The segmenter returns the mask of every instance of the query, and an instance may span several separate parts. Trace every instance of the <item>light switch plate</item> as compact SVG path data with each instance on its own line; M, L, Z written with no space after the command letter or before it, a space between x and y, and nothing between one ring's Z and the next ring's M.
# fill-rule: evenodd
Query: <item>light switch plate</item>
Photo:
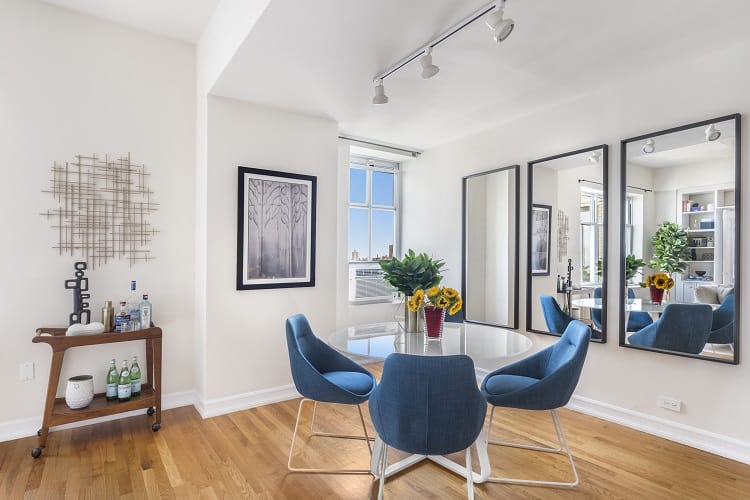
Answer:
M20 365L19 370L19 379L21 382L30 381L34 380L34 362L25 362Z

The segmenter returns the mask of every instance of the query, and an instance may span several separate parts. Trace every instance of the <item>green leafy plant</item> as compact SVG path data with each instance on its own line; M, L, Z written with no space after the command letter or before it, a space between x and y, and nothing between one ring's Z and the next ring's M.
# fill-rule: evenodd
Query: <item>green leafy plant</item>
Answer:
M653 247L654 254L649 264L650 267L669 274L683 272L687 266L686 261L690 256L688 248L688 239L687 234L678 224L666 221L657 227L657 230L651 240Z
M635 255L631 254L626 256L625 263L626 281L630 281L637 274L641 272L640 269L644 267L645 263L643 259L639 259L635 257Z
M410 248L401 260L395 257L389 261L381 261L380 265L384 272L384 280L405 296L412 296L416 290L421 289L426 290L439 284L442 279L441 270L444 265L443 260L433 259L425 253L417 254Z

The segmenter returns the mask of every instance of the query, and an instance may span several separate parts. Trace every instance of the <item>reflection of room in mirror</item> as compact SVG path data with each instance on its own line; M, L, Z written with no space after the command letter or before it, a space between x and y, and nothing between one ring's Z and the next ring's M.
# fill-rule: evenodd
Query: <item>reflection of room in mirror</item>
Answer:
M532 211L530 243L530 253L531 274L529 278L527 316L527 328L533 331L559 335L571 319L581 319L594 329L593 339L602 339L602 312L575 305L574 300L581 298L593 298L597 289L602 288L604 262L606 255L605 226L604 153L603 147L593 149L530 163ZM549 206L554 216L549 219L550 246L555 249L546 276L536 272L535 261L537 250L535 246L537 206ZM553 301L546 300L544 306L541 296L551 296ZM571 267L569 283L567 278L569 261Z
M638 331L630 325L626 328L625 343L648 348L652 347L730 361L734 360L734 300L726 301L734 290L735 279L737 232L735 221L735 177L736 167L735 118L701 124L666 134L653 134L627 142L625 207L623 235L625 255L632 255L645 261L646 266L630 285L635 295L645 301L650 301L649 289L636 286L650 275L661 272L668 274L674 281L674 287L669 293L669 304L710 304L713 310L708 312L708 326L698 333L696 325L703 320L699 318L688 327L680 330L666 324L670 317L663 313L651 313L653 323ZM653 240L657 233L664 234L665 223L675 224L680 231L676 238L685 249L671 253L669 258L661 258ZM688 337L706 339L697 346L689 346ZM723 327L722 335L715 331ZM696 311L687 309L690 314Z

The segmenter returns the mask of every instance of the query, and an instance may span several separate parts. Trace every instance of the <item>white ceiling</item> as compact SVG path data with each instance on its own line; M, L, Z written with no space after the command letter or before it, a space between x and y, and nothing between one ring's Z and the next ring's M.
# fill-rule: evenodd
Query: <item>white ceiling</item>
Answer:
M153 33L191 43L196 43L207 24L219 0L42 0L48 3Z
M659 0L602 1L598 0L508 0L505 12L517 21L515 32L502 44L496 45L484 23L478 22L434 49L434 63L442 67L438 76L422 81L417 60L385 80L389 104L372 106L372 77L482 5L485 0L381 0L375 3L346 0L272 0L212 92L218 94L336 120L342 133L420 148L432 147L581 95L595 87L669 61L690 57L750 38L744 24L750 16L750 3L746 0Z

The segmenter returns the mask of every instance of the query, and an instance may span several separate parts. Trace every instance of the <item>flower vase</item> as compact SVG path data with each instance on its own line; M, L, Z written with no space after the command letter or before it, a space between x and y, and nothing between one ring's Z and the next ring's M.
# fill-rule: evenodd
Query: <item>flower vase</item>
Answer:
M404 307L404 328L405 332L410 333L418 333L422 331L422 315L417 311L411 311L408 306L408 304L412 298L411 296L405 296Z
M423 310L424 312L424 325L425 339L426 341L433 340L439 340L442 338L445 315L445 309L429 306L425 306Z
M650 292L650 296L652 303L657 304L661 304L663 299L664 291L663 289L660 289L653 285L649 287Z

